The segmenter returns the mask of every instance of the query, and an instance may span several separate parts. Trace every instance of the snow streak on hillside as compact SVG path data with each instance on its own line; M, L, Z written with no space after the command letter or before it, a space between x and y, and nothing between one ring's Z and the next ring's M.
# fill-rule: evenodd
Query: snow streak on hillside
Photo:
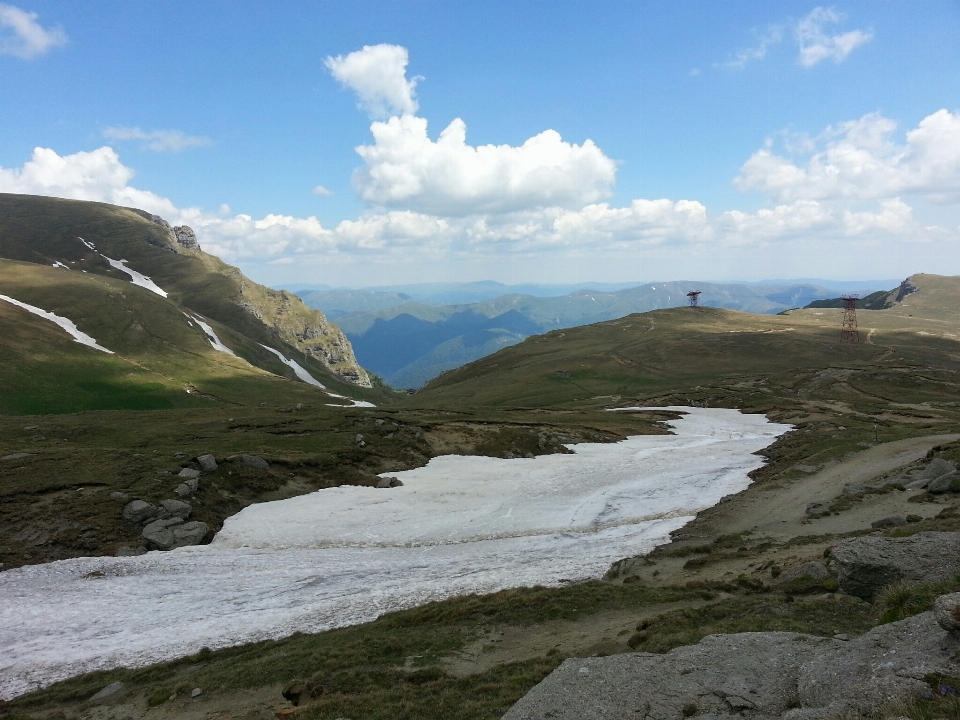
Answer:
M700 510L749 485L748 473L764 462L755 453L790 428L732 410L691 408L683 419L673 422L677 435L633 437L616 444L574 445L575 454L511 460L453 456L434 458L425 468L397 473L405 485L397 488L338 487L296 498L253 506L228 519L213 544L127 558L80 558L0 572L0 697L8 698L84 671L121 665L136 666L193 653L205 646L215 648L369 621L386 612L455 596L537 584L554 585L601 576L619 558L651 550Z
M79 330L74 323L70 320L7 296L0 294L0 299L4 300L43 318L55 323L72 336L75 341L82 344L109 354L114 354L114 352L98 344L95 339Z

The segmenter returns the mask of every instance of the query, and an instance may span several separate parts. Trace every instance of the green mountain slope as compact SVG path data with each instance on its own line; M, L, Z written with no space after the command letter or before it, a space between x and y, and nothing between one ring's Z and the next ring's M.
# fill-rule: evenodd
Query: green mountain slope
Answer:
M52 322L0 300L2 368L0 412L31 413L103 408L176 407L216 401L234 402L259 397L288 396L295 371L264 345L297 363L331 390L354 397L369 396L369 378L356 362L349 341L317 311L303 305L295 295L268 289L247 279L238 270L199 250L189 228L175 228L145 213L103 204L0 194L0 293L67 319L116 354L109 355L73 342L68 334ZM130 275L117 267L121 259L131 271L149 277L167 296L132 283ZM199 322L207 325L236 356L215 350ZM297 381L293 395L321 391Z

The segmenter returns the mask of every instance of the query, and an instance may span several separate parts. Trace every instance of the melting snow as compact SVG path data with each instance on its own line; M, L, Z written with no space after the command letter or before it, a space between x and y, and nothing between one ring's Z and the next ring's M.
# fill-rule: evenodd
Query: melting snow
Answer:
M106 256L101 253L101 257L107 260L111 266L129 275L133 284L142 287L166 298L168 294L158 286L148 277L126 266L127 260L115 260Z
M71 269L66 265L59 261L54 261L56 262L52 263L52 267L57 267L70 270L68 269Z
M79 239L87 248L91 250L96 251L96 247L93 243L86 240L80 237L76 238Z
M282 362L293 370L298 378L304 382L322 389L326 389L324 385L311 376L308 371L292 359L288 359L281 353L273 348L261 344L262 347L277 356Z
M434 458L426 467L396 474L405 485L391 489L345 487L326 489L306 496L252 506L229 519L211 545L127 558L80 558L0 572L0 697L9 698L81 672L120 665L136 666L193 653L205 646L218 647L365 622L383 613L457 595L535 584L554 585L603 575L613 560L651 550L700 511L750 484L747 473L763 464L755 454L790 427L726 409L677 408L689 413L672 424L676 436L636 436L615 444L579 444L573 453L512 460L453 456Z
M73 337L74 341L109 354L114 354L114 352L98 344L95 339L79 330L71 320L22 302L4 295L0 294L0 298L57 324Z
M196 316L191 316L184 313L185 316L188 317L188 324L191 317L201 328L204 332L208 340L214 349L235 356L235 354L231 349L221 342L219 338L211 326Z

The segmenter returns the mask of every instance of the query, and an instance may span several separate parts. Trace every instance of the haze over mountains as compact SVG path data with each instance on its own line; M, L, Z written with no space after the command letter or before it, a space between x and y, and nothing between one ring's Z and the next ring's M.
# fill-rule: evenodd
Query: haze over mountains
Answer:
M840 282L819 280L773 281L766 283L712 283L680 281L639 284L584 283L579 285L505 285L493 282L451 283L351 289L299 288L298 293L306 304L323 311L327 317L335 320L350 340L360 363L396 388L417 388L439 374L523 341L526 337L550 331L615 319L634 313L686 305L689 290L701 290L700 305L770 315L836 297L841 292L869 293L897 286L894 280Z

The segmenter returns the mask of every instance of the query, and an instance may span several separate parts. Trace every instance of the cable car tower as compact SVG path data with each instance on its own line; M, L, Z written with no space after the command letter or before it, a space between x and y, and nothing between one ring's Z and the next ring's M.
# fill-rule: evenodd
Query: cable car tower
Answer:
M845 343L860 344L860 339L858 329L856 314L856 306L858 298L857 294L848 295L842 296L844 314L843 318L841 334L841 342Z

